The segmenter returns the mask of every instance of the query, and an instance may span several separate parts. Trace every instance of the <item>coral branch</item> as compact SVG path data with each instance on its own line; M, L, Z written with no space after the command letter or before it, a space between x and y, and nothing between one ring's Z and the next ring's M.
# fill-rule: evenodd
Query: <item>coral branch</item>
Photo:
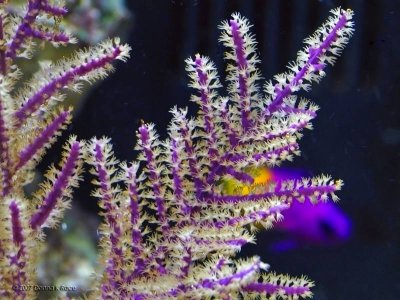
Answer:
M16 202L12 201L9 206L11 218L12 226L12 231L13 241L15 245L19 246L23 243L24 239L22 231L22 228L20 220L20 210Z
M196 55L194 62L190 59L186 60L187 66L186 70L191 73L188 74L193 80L190 86L200 91L200 97L193 96L191 100L198 104L200 109L199 114L204 117L204 120L202 126L205 132L205 137L208 143L208 154L211 158L215 158L218 154L217 143L217 138L218 134L215 123L218 119L214 112L215 98L217 95L215 89L222 87L218 79L216 70L214 65L210 62L208 58Z
M133 164L129 167L123 167L124 173L124 177L125 183L127 187L129 198L130 217L131 233L131 241L133 258L135 259L135 266L133 270L132 269L132 274L141 274L145 268L143 257L143 237L140 225L142 221L140 208L139 203L140 198L138 189L141 179L137 178L137 174L139 166L139 164Z
M170 127L171 135L177 134L182 140L184 145L185 159L187 160L189 167L189 173L193 180L196 192L196 196L200 197L206 183L202 180L203 176L202 176L198 160L197 161L196 152L193 143L193 139L194 123L186 119L187 110L178 110L176 107L170 111L174 115Z
M238 14L233 14L232 19L228 22L224 22L220 28L224 31L220 39L231 51L226 53L225 58L234 62L234 64L229 64L227 68L228 73L227 80L231 82L229 88L229 92L233 95L232 100L239 103L240 107L237 109L240 113L241 125L244 132L248 131L254 124L251 116L252 108L252 101L258 102L257 90L258 90L256 82L260 77L257 70L258 57L255 52L255 48L256 42L253 35L251 35L249 30L251 26L247 20Z
M65 43L69 42L69 36L63 33L55 33L43 32L39 30L28 28L25 32L26 34L38 39L46 41L56 42L57 43L61 43L59 42Z
M8 48L6 52L6 57L11 60L12 60L16 57L19 50L22 46L28 37L36 37L34 32L39 33L31 28L39 14L42 10L48 13L56 15L62 15L66 13L66 10L63 8L54 7L48 4L48 0L29 0L27 9L24 17L21 23L18 27L16 31L14 36L9 44ZM68 36L63 35L61 42L68 42L69 40ZM44 33L40 34L43 35Z
M301 88L308 91L310 85L303 82L319 81L325 74L323 70L327 63L333 64L335 60L335 56L339 55L341 50L348 41L353 31L351 19L353 13L349 10L336 9L332 11L335 17L329 19L316 33L305 41L309 46L304 49L304 51L300 51L296 62L288 67L294 73L277 75L275 78L278 82L275 86L268 85L267 92L271 94L273 98L270 104L266 108L265 114L268 116L280 109L281 105L286 97ZM330 52L332 56L327 55Z
M0 74L5 75L6 73L6 58L5 49L2 47L0 47ZM0 15L0 41L4 41L4 27L3 23L4 21L3 16ZM0 4L1 6L1 2ZM3 46L2 44L1 46Z
M116 59L125 60L129 55L129 47L124 45L120 45L118 40L108 41L101 45L86 52L82 52L77 55L76 59L69 62L64 62L60 64L61 68L58 70L53 68L51 74L56 77L50 79L45 85L41 87L29 97L20 109L16 111L14 115L17 120L17 125L19 126L42 105L48 102L57 92L71 84L84 79L87 80L91 80L104 77L105 75L105 68L109 66L110 63ZM45 78L49 76L47 74Z
M36 299L37 282L36 278L37 264L44 238L43 227L54 227L63 216L64 210L70 206L73 188L77 187L81 172L84 153L84 143L71 136L64 150L59 168L52 166L36 192L27 191L37 184L31 184L35 177L35 168L46 151L66 127L72 117L71 109L60 109L58 103L65 98L64 89L69 88L78 92L82 81L92 82L105 77L112 68L111 63L117 59L125 61L129 54L129 46L120 44L118 39L106 41L98 46L76 52L72 58L54 63L39 61L39 69L29 81L23 83L22 79L27 77L25 64L16 63L18 57L32 59L35 49L35 40L48 41L55 46L76 42L64 28L69 24L59 25L60 20L68 11L62 6L63 0L28 0L22 1L25 6L20 15L16 13L14 1L0 1L0 299ZM116 261L114 270L132 259ZM28 64L35 69L35 61L31 60ZM118 283L111 290L120 288ZM53 294L56 298L62 295Z
M307 179L285 182L273 191L260 194L238 195L208 195L203 198L206 202L237 203L251 201L258 201L264 199L269 199L279 197L284 197L287 199L295 198L302 202L303 202L305 198L310 198L313 203L320 201L326 201L329 194L333 199L338 200L334 193L341 189L342 183L341 181L333 182L330 177L325 177L323 176L319 178Z
M125 169L125 178L128 189L129 198L130 202L130 218L132 229L132 249L135 257L139 257L142 251L142 234L140 230L140 222L141 220L139 206L139 201L140 197L138 193L138 186L139 182L137 176L136 176L139 166L138 164L133 164L128 168L127 166Z
M3 197L7 195L12 190L11 181L11 172L10 174L11 164L9 152L9 146L8 127L6 121L5 110L3 106L3 100L0 95L0 159L1 181L1 193Z
M150 181L153 194L152 197L154 197L157 209L157 214L162 230L167 231L169 226L167 220L167 210L165 200L162 194L162 182L160 176L163 170L157 165L158 156L157 151L158 144L157 137L154 130L153 125L144 125L139 128L138 133L139 142L138 145L142 150L146 160L148 176Z
M30 234L28 225L23 214L23 207L20 201L16 199L8 199L9 222L11 222L5 226L5 230L10 232L12 244L8 246L8 253L7 257L10 268L9 273L10 271L11 278L6 277L2 279L2 284L0 284L0 296L3 289L7 287L5 292L7 296L5 297L11 297L11 291L16 299L23 299L32 297L33 291L21 289L15 289L12 292L11 288L13 286L23 285L34 277L30 268L29 261L30 258L29 253L29 236Z
M66 127L65 125L69 123L71 119L71 109L62 111L52 120L49 123L31 143L25 148L20 151L18 156L19 160L15 168L17 170L23 167L26 163L32 159L38 159L34 157L40 157L40 153L50 146L55 140L56 136L60 134L60 131Z
M264 295L272 298L273 297L279 295L282 297L299 297L307 298L312 296L311 289L314 285L311 281L310 283L305 277L299 279L291 278L283 275L277 276L274 274L272 274L268 276L268 278L263 280L264 282L254 282L249 284L243 288L243 291L253 293L259 295Z
M59 17L63 16L68 13L68 11L65 7L61 7L50 5L46 0L42 5L41 9L47 13L54 16L59 16Z
M179 222L184 222L190 220L190 215L193 208L191 204L185 195L183 186L185 173L182 167L183 163L182 158L180 154L184 151L184 146L182 140L177 138L172 138L170 147L171 151L172 165L171 163L173 182L172 187L174 199L180 210L182 216L182 220Z
M42 195L44 196L42 199L42 203L35 213L32 216L30 220L30 225L34 230L46 223L49 228L54 225L55 220L48 217L52 214L55 215L54 210L58 204L57 210L62 210L67 207L68 202L60 203L64 197L70 198L70 187L77 186L77 182L81 171L82 145L80 142L76 141L75 137L72 137L65 148L66 150L65 157L62 163L62 168L60 171L52 169L47 176L49 181L43 185Z
M99 206L104 210L104 215L106 220L107 226L102 228L101 232L103 236L102 241L103 252L105 256L106 266L106 275L102 284L102 292L104 299L107 299L107 295L114 290L119 289L126 276L125 271L118 268L124 264L124 256L122 246L122 239L123 233L120 219L123 213L116 204L118 197L119 189L112 186L116 179L115 174L116 168L113 166L118 162L114 159L112 150L108 143L107 139L100 140L93 138L89 146L89 150L92 155L91 162L95 169L91 171L98 175L98 181L95 182L99 187L94 195L101 199ZM111 242L104 242L108 240Z
M227 220L214 221L206 220L199 223L199 226L209 227L222 228L243 227L249 224L253 224L258 222L262 222L265 224L272 224L272 221L278 220L282 217L280 213L289 207L289 205L281 204L278 202L280 204L271 204L269 209L263 207L261 210L249 212L237 217L232 217Z

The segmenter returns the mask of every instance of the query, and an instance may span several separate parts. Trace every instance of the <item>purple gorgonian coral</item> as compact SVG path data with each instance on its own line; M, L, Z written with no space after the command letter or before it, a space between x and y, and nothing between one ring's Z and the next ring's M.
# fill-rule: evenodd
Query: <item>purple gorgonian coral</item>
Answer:
M64 45L75 42L74 38L55 22L48 20L57 20L67 13L61 1L41 0L30 0L25 3L21 16L13 15L6 1L0 1L0 183L0 299L35 299L35 292L37 262L43 242L43 227L55 227L63 215L63 211L69 206L73 188L77 186L80 179L85 148L84 143L71 136L65 146L59 167L51 166L38 190L31 195L25 193L24 186L33 181L35 168L46 151L71 121L72 109L61 107L59 103L63 100L67 89L78 91L83 82L93 82L106 76L112 68L111 64L115 59L124 60L128 57L129 47L121 44L117 39L106 41L94 47L76 52L73 57L63 59L55 63L41 62L39 69L27 83L21 81L22 73L17 64L20 58L30 58L35 48L35 41L49 42L55 46Z
M100 264L104 267L89 298L96 299L294 299L311 297L313 283L305 277L295 278L270 272L269 266L257 257L238 259L234 257L244 244L255 242L254 231L256 224L267 228L282 218L281 212L289 207L295 201L303 202L307 199L314 203L330 199L337 201L336 193L342 186L341 180L333 180L328 176L279 181L266 184L256 184L248 169L262 166L271 167L300 154L298 142L305 128L311 128L310 121L316 117L317 105L294 95L300 90L309 91L312 82L318 82L324 75L326 66L333 63L353 33L352 10L334 9L328 20L311 36L305 40L306 46L299 52L296 61L289 63L287 72L277 75L260 90L259 58L256 53L256 41L250 30L250 23L238 14L233 14L230 20L222 23L220 40L228 49L225 55L227 62L227 96L220 96L219 91L221 87L215 66L209 58L199 55L186 60L191 86L196 92L190 99L198 104L199 111L195 118L188 117L186 109L172 108L172 120L168 128L168 139L160 141L153 124L143 124L137 132L139 157L132 163L121 163L115 158L108 138L94 139L88 144L89 158L97 187L93 194L98 198L104 220L100 228L101 238ZM223 181L231 179L247 185L249 192L234 194L225 192Z

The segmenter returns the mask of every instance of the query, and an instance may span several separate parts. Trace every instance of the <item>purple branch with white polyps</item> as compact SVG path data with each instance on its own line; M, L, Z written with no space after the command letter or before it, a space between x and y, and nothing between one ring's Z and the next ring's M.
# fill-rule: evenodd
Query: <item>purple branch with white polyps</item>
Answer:
M85 142L77 140L75 136L70 136L62 151L59 165L49 167L42 183L31 185L38 188L32 193L27 193L25 186L32 183L35 178L35 169L46 152L71 122L72 109L61 106L68 89L78 91L83 82L93 82L106 76L112 68L111 63L116 60L125 60L129 55L129 47L120 43L118 39L105 41L97 46L75 52L71 58L64 58L57 62L40 62L38 70L28 82L22 82L24 68L20 70L20 59L30 59L31 64L36 62L31 58L36 48L36 41L61 46L75 42L74 38L57 24L56 20L67 14L67 9L62 6L62 1L42 0L28 0L22 9L12 9L8 1L0 1L0 38L2 42L0 52L0 242L0 299L35 299L37 293L33 287L37 284L37 265L44 239L44 228L55 228L63 216L64 211L70 206L74 188L78 186L83 169L83 159L85 155ZM12 11L19 11L20 15L13 15Z
M293 205L305 202L315 204L338 199L336 192L342 187L342 182L325 175L309 178L281 178L274 181L261 181L255 171L278 166L285 161L290 161L299 154L299 142L303 129L311 129L311 121L316 117L318 108L315 104L296 95L299 90L309 90L313 82L318 82L324 75L328 64L333 63L353 33L352 11L339 9L332 10L332 16L311 36L305 40L306 47L298 53L298 58L289 64L288 71L277 75L261 89L260 61L256 53L256 42L247 19L235 13L230 20L222 23L220 40L227 48L225 55L227 62L227 94L221 94L222 87L215 66L209 58L198 54L186 60L190 83L195 92L190 99L200 107L196 116L190 117L186 108L171 108L172 119L168 127L168 139L160 140L154 124L142 124L137 133L137 160L131 163L121 163L115 158L108 138L92 139L88 145L89 161L93 168L91 172L96 176L94 196L98 198L105 219L101 229L101 261L104 269L92 294L93 299L114 299L122 296L131 299L254 299L294 299L311 297L313 283L304 276L299 278L274 274L258 256L240 260L236 255L244 244L255 242L254 229L261 226L268 228L283 218L282 213Z

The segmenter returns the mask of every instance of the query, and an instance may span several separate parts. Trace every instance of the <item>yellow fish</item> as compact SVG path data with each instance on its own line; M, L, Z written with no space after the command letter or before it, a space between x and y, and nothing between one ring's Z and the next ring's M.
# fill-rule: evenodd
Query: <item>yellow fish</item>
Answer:
M265 191L266 186L274 182L273 174L272 170L271 170L266 167L262 166L263 167L255 167L247 168L244 172L251 176L254 180L252 184L247 184L240 181L232 178L228 179L228 178L223 179L222 184L222 189L224 194L229 195L248 195L257 191L261 189Z

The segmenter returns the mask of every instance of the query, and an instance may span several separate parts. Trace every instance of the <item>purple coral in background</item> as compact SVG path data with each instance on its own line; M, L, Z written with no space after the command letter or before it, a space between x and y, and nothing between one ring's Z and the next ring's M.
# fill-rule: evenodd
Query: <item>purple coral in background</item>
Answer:
M81 84L86 81L91 82L105 77L112 68L111 64L115 59L125 60L128 56L129 46L120 44L118 39L106 41L94 47L75 53L73 57L61 60L56 63L41 62L39 70L27 83L21 84L22 73L17 64L17 59L30 58L35 48L35 40L50 42L56 46L75 42L73 37L56 26L37 21L41 18L59 18L67 13L61 1L39 0L28 0L23 10L23 16L12 15L7 6L7 1L0 1L0 38L1 42L0 55L0 299L34 299L36 292L33 287L36 283L36 264L43 242L43 228L56 226L63 215L63 211L69 207L73 188L77 187L82 171L85 143L71 136L65 145L59 167L51 166L44 181L33 195L26 195L23 187L33 181L35 168L46 151L71 121L71 109L61 107L60 103L64 98L66 89L79 90Z
M258 258L236 259L235 254L247 243L255 243L254 230L257 224L267 228L282 218L282 212L296 202L324 202L330 199L337 201L336 193L342 186L341 180L333 180L328 176L278 181L266 184L259 183L249 170L263 166L273 167L300 154L298 143L304 128L311 128L310 121L316 117L317 106L306 99L299 99L293 94L301 89L308 91L313 81L318 82L325 74L326 64L333 64L353 32L352 11L339 9L332 10L332 16L311 36L305 40L306 47L298 53L298 59L290 64L286 73L276 75L273 82L265 83L263 94L259 86L261 76L258 70L255 39L251 32L249 22L238 14L233 14L231 19L221 24L222 34L220 40L229 49L226 53L228 87L226 96L220 96L218 91L221 87L215 67L209 58L199 55L186 60L191 86L196 92L191 99L200 106L196 118L187 117L187 110L174 107L171 111L173 117L168 129L168 139L160 141L153 124L143 124L137 132L138 142L136 148L139 152L138 160L131 163L121 163L115 158L108 138L93 138L88 145L89 163L93 166L92 173L96 175L94 196L98 198L104 220L100 228L101 236L100 264L105 268L98 276L97 284L88 298L97 299L294 299L311 297L313 283L305 277L295 278L270 272L269 266ZM249 187L246 193L226 193L224 182L232 179Z

